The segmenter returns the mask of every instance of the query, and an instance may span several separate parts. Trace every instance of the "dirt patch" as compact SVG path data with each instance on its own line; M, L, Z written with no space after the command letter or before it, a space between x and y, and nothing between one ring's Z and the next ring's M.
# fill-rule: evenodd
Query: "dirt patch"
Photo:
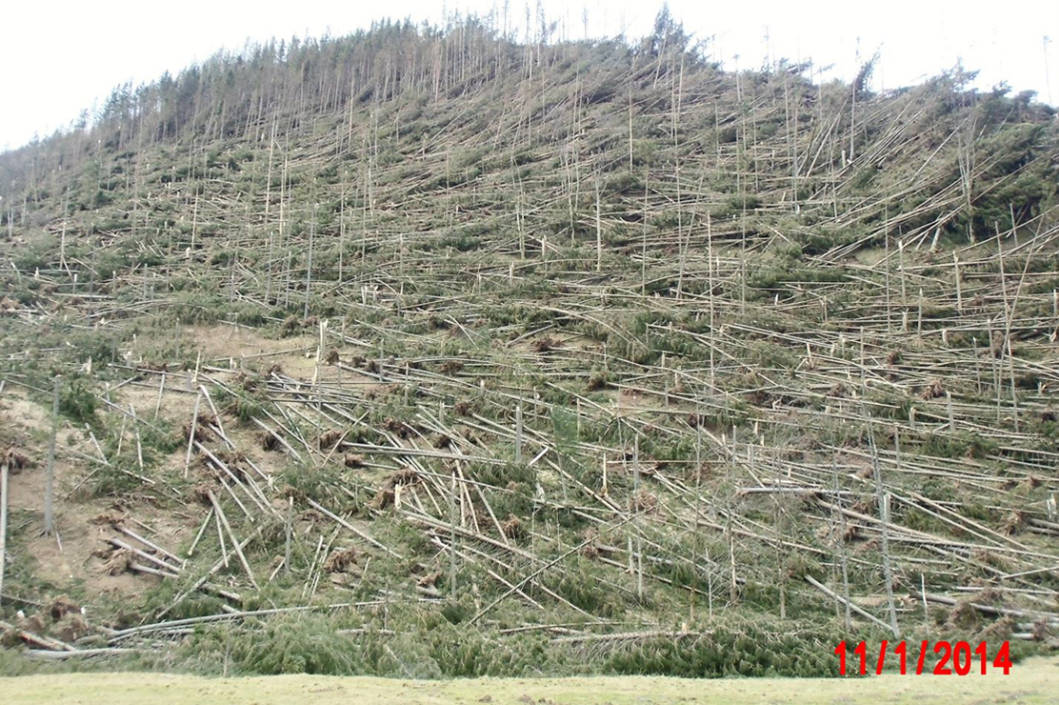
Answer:
M9 476L9 510L25 528L18 541L8 545L13 557L31 557L34 579L44 585L42 599L76 590L89 604L107 596L125 601L138 595L157 579L118 572L111 574L104 567L105 559L100 557L99 550L106 547L106 539L115 536L112 522L101 518L121 517L134 531L170 550L178 549L194 529L182 515L161 511L148 501L132 501L129 506L116 506L113 498L97 497L80 500L70 492L98 465L78 459L72 452L95 455L91 442L82 431L63 421L57 437L57 455L55 467L54 510L55 535L42 536L47 461L51 419L49 411L29 398L23 390L8 386L0 400L0 424L7 439L32 461L22 472Z
M4 430L4 437L25 461L20 472L11 474L9 482L10 492L9 508L13 511L23 510L42 513L46 482L46 473L49 441L52 423L50 413L38 404L28 398L23 390L8 387L0 401L0 425ZM64 487L72 486L80 478L83 471L79 463L69 460L68 447L83 448L86 441L83 432L62 421L57 434L57 457L55 467L55 487L57 502L63 495Z
M617 417L635 416L640 410L656 408L660 406L657 399L652 395L629 390L613 391L609 390L603 393L609 396L613 396L613 406L614 412Z
M3 395L0 399L0 415L5 416L7 422L13 424L14 428L9 427L9 430L19 430L27 432L49 433L51 426L50 413L38 404L30 399L27 393L21 388L9 385L5 389Z

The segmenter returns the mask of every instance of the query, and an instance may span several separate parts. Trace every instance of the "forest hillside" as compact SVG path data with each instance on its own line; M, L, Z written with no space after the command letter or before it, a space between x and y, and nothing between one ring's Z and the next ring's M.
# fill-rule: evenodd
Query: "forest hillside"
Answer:
M1054 109L1025 94L970 89L972 75L958 68L912 88L872 93L868 60L852 84L819 81L811 63L727 72L665 12L644 40L564 41L543 23L532 41L518 41L486 20L467 17L443 27L386 22L350 37L266 42L137 87L118 87L95 118L0 156L0 445L7 472L0 582L0 670L41 669L26 654L93 650L101 666L234 673L359 673L406 677L593 673L690 675L835 675L833 648L841 638L1011 638L1013 656L1055 646L1059 621L1059 347L1059 123Z

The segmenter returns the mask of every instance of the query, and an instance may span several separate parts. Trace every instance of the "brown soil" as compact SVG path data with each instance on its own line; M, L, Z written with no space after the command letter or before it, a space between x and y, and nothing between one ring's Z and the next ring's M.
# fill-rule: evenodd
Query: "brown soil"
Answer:
M12 554L32 556L34 578L45 585L45 597L61 594L78 585L89 603L106 596L124 600L137 596L156 579L133 575L122 571L112 575L103 569L104 561L97 554L107 538L114 536L113 519L124 520L138 533L170 550L176 550L193 530L180 515L160 511L150 502L136 502L134 506L116 509L112 498L78 499L78 495L66 497L96 465L71 456L70 449L86 455L96 455L95 449L82 431L64 421L58 434L55 470L55 536L42 536L48 441L51 423L49 410L29 399L22 389L8 386L0 399L0 426L12 443L34 462L20 473L9 476L10 512L28 525L19 542L8 546ZM150 399L149 409L153 410L154 394L149 392L142 397ZM148 405L137 403L137 413L146 412Z
M115 532L119 524L176 554L188 544L208 509L194 503L182 508L159 509L160 488L148 485L120 499L91 496L90 483L71 496L71 491L100 465L73 455L99 455L84 431L63 420L58 436L55 472L55 536L41 536L51 413L20 387L8 383L0 396L0 454L12 449L21 471L11 474L9 503L12 519L27 528L7 547L16 560L29 557L37 598L49 604L56 595L75 594L82 598L90 615L102 601L137 602L141 594L162 578L129 572L130 552L111 548L105 541L116 536L139 548L138 542ZM318 336L313 328L284 339L273 340L247 329L221 325L184 327L178 334L202 350L202 365L224 368L225 372L209 371L209 376L243 388L248 378L264 385L263 371L273 368L290 377L310 379L317 370L316 351ZM179 434L182 427L189 428L198 392L171 361L149 359L142 365L143 353L156 348L158 341L142 335L132 348L131 365L140 368L142 377L111 393L111 400L127 410L131 404L139 418L149 422L159 419ZM269 476L285 464L285 454L271 453L263 447L259 429L241 424L222 410L220 422L237 449L232 452L215 433L202 431L214 415L204 399L199 408L199 440L227 463L232 471L261 481L249 460ZM182 477L185 471L186 433L179 449L161 459L148 475ZM331 566L342 571L355 564L355 553L351 551L334 554ZM194 483L208 482L212 474L193 459L188 475ZM356 374L323 364L318 369L319 378L352 377ZM161 377L154 370L169 369L160 405L157 392ZM347 464L361 465L362 457L340 456ZM135 443L128 427L125 442ZM280 353L266 357L249 357L263 353ZM78 632L77 624L70 624L70 634ZM98 414L117 413L102 407ZM357 389L370 392L370 384ZM345 359L347 351L336 350Z
M324 565L324 569L330 573L346 571L348 567L357 563L357 550L352 546L348 548L335 551L329 556Z

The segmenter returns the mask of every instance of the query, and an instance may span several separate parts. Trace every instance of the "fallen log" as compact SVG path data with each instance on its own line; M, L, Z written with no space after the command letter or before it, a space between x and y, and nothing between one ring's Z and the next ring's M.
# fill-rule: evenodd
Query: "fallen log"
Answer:
M63 660L71 658L85 658L103 656L112 656L136 653L140 653L144 651L143 649L122 648L96 648L94 649L86 649L66 651L57 651L30 649L21 652L25 657L52 660Z

